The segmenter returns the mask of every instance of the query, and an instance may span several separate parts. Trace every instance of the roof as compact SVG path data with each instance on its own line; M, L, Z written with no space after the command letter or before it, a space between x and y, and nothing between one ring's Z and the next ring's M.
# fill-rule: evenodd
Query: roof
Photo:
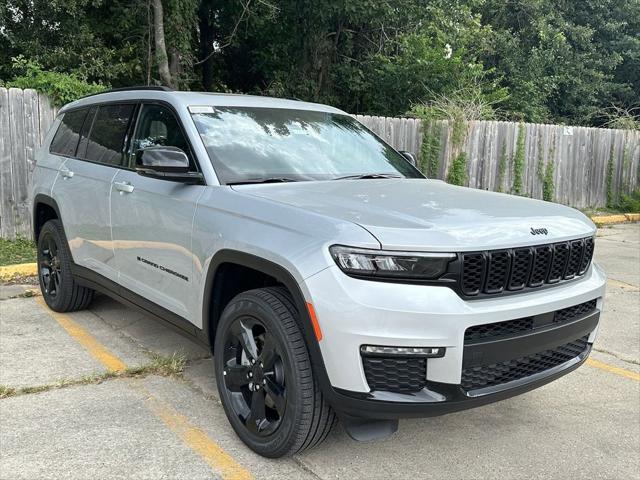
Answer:
M345 114L345 112L327 105L280 98L261 96L238 94L162 90L134 89L118 90L87 96L66 105L61 109L61 113L68 109L105 102L136 100L165 100L176 106L181 105L186 107L191 106L226 106L305 110Z

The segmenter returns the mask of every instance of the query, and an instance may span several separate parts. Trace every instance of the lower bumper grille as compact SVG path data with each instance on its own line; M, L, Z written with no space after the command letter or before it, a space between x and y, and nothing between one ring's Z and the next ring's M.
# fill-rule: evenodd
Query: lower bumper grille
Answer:
M410 393L417 392L423 389L427 385L426 374L426 358L402 358L371 356L363 356L363 363L365 375L369 386L372 391L385 391L399 393Z
M587 335L576 340L554 348L510 360L492 364L469 367L462 370L462 388L468 391L499 385L540 373L562 364L578 356L588 349Z

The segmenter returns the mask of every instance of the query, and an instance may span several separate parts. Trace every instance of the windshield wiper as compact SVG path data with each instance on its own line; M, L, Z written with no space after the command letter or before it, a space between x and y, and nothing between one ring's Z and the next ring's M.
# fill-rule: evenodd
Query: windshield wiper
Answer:
M350 175L333 178L332 180L355 179L376 179L399 178L405 178L401 175L388 173L370 173L368 174L362 174Z
M250 179L234 182L227 183L227 185L233 185L254 184L274 183L297 182L298 180L292 178L284 177L269 177L267 178L260 178Z

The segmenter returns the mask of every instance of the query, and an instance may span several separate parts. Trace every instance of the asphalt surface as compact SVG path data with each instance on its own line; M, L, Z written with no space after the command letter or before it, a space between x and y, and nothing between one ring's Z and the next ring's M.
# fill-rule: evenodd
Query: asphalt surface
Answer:
M640 223L600 229L595 256L609 276L606 301L599 334L590 362L566 377L527 394L480 408L436 418L401 421L398 433L384 441L363 444L352 441L338 425L322 446L289 459L267 460L252 453L237 438L228 423L218 399L212 372L212 361L207 351L150 319L107 298L98 297L89 311L57 316L43 307L40 297L14 298L28 287L4 286L0 289L0 388L25 389L20 394L0 399L0 479L101 479L120 478L187 479L230 478L335 479L442 478L463 479L600 478L623 479L640 478L640 251ZM169 357L177 351L188 359L183 375L165 376L154 374L98 379L108 369L143 367L153 363L155 354Z

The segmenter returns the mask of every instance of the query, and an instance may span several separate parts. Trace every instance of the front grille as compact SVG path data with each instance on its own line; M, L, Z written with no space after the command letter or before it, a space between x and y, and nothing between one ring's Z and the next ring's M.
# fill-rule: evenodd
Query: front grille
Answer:
M426 358L405 358L370 356L363 356L363 363L365 375L369 386L372 391L385 391L399 393L410 393L417 392L425 388L427 382L426 377Z
M475 390L487 387L495 386L528 377L535 374L540 373L562 364L578 356L588 348L588 335L560 346L533 354L502 362L463 369L461 386L467 391Z
M594 240L590 237L572 241L545 245L504 250L466 253L461 254L462 263L460 287L463 294L470 297L477 296L482 294L493 295L505 292L539 288L545 285L553 284L572 279L584 274L591 263L594 247Z
M525 334L531 332L537 328L546 327L553 321L554 324L568 322L593 311L596 309L596 299L559 310L553 313L552 319L546 320L546 314L534 317L529 317L487 324L477 325L467 328L465 332L464 343L467 344L475 342L479 340L494 339L505 336L520 333Z

